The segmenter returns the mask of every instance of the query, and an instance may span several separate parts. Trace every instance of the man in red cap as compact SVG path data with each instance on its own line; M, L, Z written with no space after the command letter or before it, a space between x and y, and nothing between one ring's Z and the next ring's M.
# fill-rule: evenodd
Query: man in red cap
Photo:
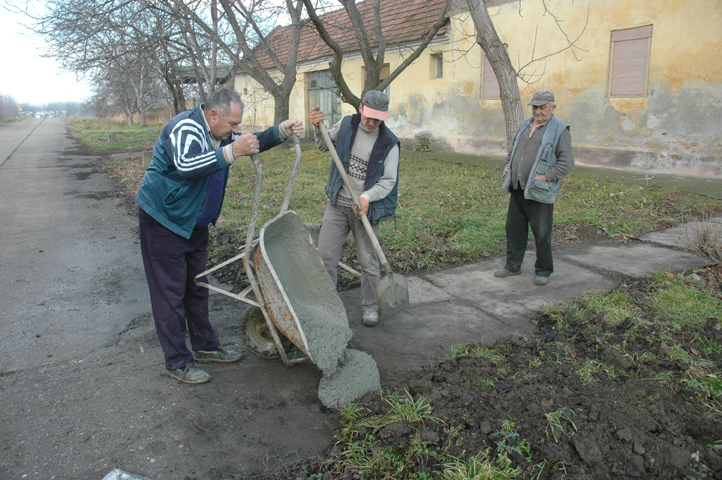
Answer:
M326 189L328 200L319 235L318 250L328 272L335 284L337 280L337 266L341 256L343 244L350 230L354 235L361 272L362 321L365 326L373 327L379 323L376 289L380 279L379 264L372 242L359 217L366 213L375 235L379 237L379 222L394 215L397 201L399 156L400 148L399 141L384 123L388 116L389 98L384 92L373 90L364 94L358 114L347 116L333 126L328 132L349 178L353 192L357 195L361 208L357 212L352 195L344 185L342 178L334 163L332 163ZM329 151L318 126L326 117L317 105L310 113L316 144L321 151Z

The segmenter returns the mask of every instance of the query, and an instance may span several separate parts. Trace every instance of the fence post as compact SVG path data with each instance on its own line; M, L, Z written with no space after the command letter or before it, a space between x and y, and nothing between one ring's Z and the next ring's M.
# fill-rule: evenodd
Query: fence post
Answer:
M149 166L151 162L152 156L152 151L145 151L142 153L142 157L143 167L147 169Z

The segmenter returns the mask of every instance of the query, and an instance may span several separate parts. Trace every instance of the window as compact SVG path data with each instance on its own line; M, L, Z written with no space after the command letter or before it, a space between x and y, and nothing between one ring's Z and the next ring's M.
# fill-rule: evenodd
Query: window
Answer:
M485 100L496 100L500 99L500 87L498 81L486 54L482 51L482 76L481 85L482 87L481 98Z
M430 71L432 79L443 78L443 70L444 62L442 53L437 54L431 54L430 57L431 63L430 67L431 67Z
M342 101L330 70L322 70L307 73L308 91L308 105L309 111L316 106L319 106L324 113L326 117L324 121L329 129L337 122L341 120Z
M652 25L630 29L613 31L611 35L609 93L610 97L642 97L647 95L649 68L649 60L651 47Z

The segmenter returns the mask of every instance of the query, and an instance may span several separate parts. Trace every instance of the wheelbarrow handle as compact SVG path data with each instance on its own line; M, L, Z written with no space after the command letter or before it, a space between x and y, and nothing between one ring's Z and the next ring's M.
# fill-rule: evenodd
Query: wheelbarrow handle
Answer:
M323 122L319 122L319 127L328 149L331 154L336 167L340 174L346 187L350 194L358 210L360 210L361 206L357 196L352 188L347 174L337 153L334 145L330 138ZM378 257L386 272L391 273L391 268L383 252L366 214L361 215L362 222L372 242Z
M300 141L296 134L292 134L293 141L296 157L285 196L282 205L281 209L281 213L287 211L291 196L295 183L301 159L301 154Z
M258 155L251 155L251 161L257 173L251 214L249 221L246 238L246 244L245 248L246 258L250 257L250 253L252 250L252 245L255 232L255 224L257 219L259 203L262 189L263 175L262 167Z

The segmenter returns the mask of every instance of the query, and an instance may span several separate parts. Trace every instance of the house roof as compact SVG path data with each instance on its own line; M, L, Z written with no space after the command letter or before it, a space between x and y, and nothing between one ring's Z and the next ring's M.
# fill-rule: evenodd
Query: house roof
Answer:
M444 0L382 0L380 13L382 30L387 46L402 44L420 40L435 24ZM338 42L344 52L353 52L359 50L350 20L343 8L320 16L331 37ZM297 63L307 62L330 56L334 53L320 37L313 23L309 19L302 28ZM282 64L288 59L288 44L291 31L289 26L278 28L268 36L268 42ZM367 0L356 5L363 18L367 34L373 48L378 47L374 31L374 0ZM262 65L269 69L276 68L265 52L259 52L258 57ZM444 35L448 29L445 24L436 35Z

